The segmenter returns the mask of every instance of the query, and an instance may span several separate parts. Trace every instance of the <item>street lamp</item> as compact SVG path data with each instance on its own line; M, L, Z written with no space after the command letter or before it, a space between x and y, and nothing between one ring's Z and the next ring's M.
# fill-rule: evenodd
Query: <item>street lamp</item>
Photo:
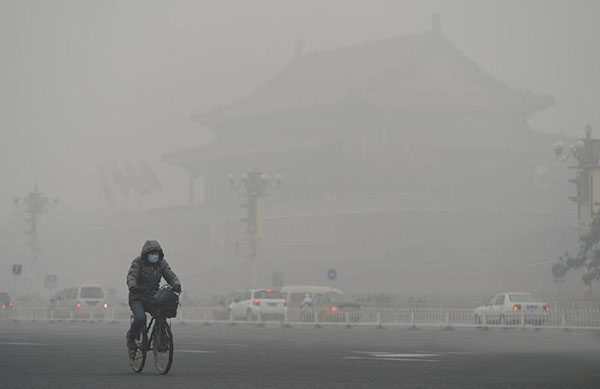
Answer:
M600 240L600 213L598 209L600 202L600 194L597 189L600 181L600 139L592 139L591 134L591 125L586 125L584 138L578 140L569 145L559 142L554 145L554 151L558 161L566 161L572 158L577 162L576 166L569 166L577 171L575 179L568 180L577 185L577 195L569 198L578 204L578 218L581 229L579 252L573 257L566 252L552 268L552 273L556 279L562 279L567 273L569 269L586 267L586 272L583 277L584 284L590 288L592 280L600 278L600 248L598 244Z
M252 171L245 172L238 176L234 174L228 174L228 180L231 188L246 200L242 207L246 209L246 216L240 220L247 225L246 233L251 247L250 257L252 264L252 284L253 288L257 288L257 256L258 246L262 236L262 198L268 195L268 189L278 190L281 186L283 181L283 176L280 174L276 174L272 177L265 173L260 171L255 167Z
M591 138L591 125L586 125L585 130L585 138L576 141L570 144L566 145L562 142L558 142L553 145L554 152L558 160L562 162L566 161L571 157L575 159L579 165L575 167L581 169L598 167L600 159L600 140Z
M599 204L596 200L600 195L600 193L594 193L594 189L598 186L597 182L600 178L600 140L591 138L591 126L587 125L585 131L585 137L567 145L562 142L556 142L553 147L557 160L563 162L573 158L576 162L576 165L569 168L576 170L576 178L568 180L577 185L577 195L569 198L578 204L578 219L582 227L589 227L596 213L596 209Z
M25 220L29 225L29 229L25 231L30 237L30 243L34 262L38 259L40 251L39 240L39 225L38 225L40 214L53 210L56 206L58 202L57 198L49 199L44 193L40 193L36 184L32 193L31 191L27 196L20 198L15 198L14 202L17 207L22 209L27 215Z

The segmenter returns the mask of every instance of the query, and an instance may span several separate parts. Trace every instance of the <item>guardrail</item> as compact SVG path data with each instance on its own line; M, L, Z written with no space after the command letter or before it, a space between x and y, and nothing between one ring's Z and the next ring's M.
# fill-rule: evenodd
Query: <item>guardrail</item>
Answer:
M247 320L246 316L236 317L227 307L179 307L178 316L172 320L179 323L196 322L208 325L217 323L234 325L243 324L251 324L259 326L270 324L278 324L286 326L306 326L379 327L435 328L450 329L462 327L493 328L549 328L569 330L584 329L600 330L600 309L558 309L542 314L534 314L523 312L513 314L503 317L483 314L477 318L474 309L468 308L364 308L353 311L335 311L320 309L287 309L278 315L257 313ZM0 320L29 321L103 321L111 322L129 321L130 312L124 308L110 309L100 313L72 311L68 313L55 311L43 306L18 306L10 310L0 311Z

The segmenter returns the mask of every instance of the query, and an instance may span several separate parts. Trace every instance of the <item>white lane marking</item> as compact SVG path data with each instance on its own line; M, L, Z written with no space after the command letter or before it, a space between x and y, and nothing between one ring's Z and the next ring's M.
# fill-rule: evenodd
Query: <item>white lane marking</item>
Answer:
M438 354L443 355L472 355L476 353L472 352L462 352L442 351L422 351L418 350L414 352L420 353L424 353L429 352Z
M225 344L226 346L235 347L249 347L248 345L242 344L232 343L230 344Z
M19 342L0 342L0 345L12 345L31 346L45 346L45 344L37 343Z
M175 352L189 353L193 353L208 354L215 353L215 351L203 350L180 350L176 349Z
M424 359L404 358L395 358L373 357L365 357L351 356L347 356L349 357L345 357L342 359L359 360L376 360L391 361L412 362L439 362L439 360Z
M372 356L381 357L386 357L409 358L413 358L432 357L436 357L442 355L439 353L403 353L381 352L377 352L357 351L353 351L353 353L363 354L367 354Z
M400 354L387 353L383 354L369 354L374 357L391 358L419 358L434 357L438 357L442 355L440 354Z
M365 356L347 356L342 359L350 359L357 360L355 359L370 360L396 361L405 362L439 362L439 359L429 359L431 358L438 357L442 355L438 353L397 353L385 351L353 351L353 353L358 354L365 354Z

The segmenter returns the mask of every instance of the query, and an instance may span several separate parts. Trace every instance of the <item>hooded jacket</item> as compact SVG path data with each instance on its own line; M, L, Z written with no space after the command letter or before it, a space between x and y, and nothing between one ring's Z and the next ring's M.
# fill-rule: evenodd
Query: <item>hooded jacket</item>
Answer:
M140 255L133 260L127 275L127 284L128 288L136 287L141 290L135 293L129 292L129 300L140 299L144 300L152 297L158 291L160 282L162 276L173 288L177 285L181 287L180 281L167 262L164 258L164 251L158 242L154 240L147 240L143 246ZM153 264L148 261L148 254L154 251L159 251L159 261Z

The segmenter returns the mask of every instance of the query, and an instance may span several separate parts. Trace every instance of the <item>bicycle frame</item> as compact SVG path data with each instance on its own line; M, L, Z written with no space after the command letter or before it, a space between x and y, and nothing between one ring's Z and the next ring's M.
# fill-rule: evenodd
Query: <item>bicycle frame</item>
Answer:
M134 349L129 349L129 362L134 372L139 373L143 370L146 360L147 351L153 351L155 366L161 375L165 375L170 371L173 360L173 336L168 318L161 309L153 304L148 305L144 304L144 309L145 313L149 313L151 316L150 322L140 331L142 336L142 342ZM138 351L140 352L141 358L136 358Z
M152 325L153 325L156 320L154 316L152 316L150 321L147 327L146 328L146 332L148 340L147 346L146 350L148 351L152 350L152 346L151 348L152 343L153 331L151 332ZM149 336L148 338L148 334L150 334Z
M152 350L154 331L152 331L152 326L154 325L155 326L159 324L159 321L163 323L167 326L169 325L166 318L162 317L158 315L151 315L151 319L149 323L146 328L146 332L148 341L146 351L150 351Z

